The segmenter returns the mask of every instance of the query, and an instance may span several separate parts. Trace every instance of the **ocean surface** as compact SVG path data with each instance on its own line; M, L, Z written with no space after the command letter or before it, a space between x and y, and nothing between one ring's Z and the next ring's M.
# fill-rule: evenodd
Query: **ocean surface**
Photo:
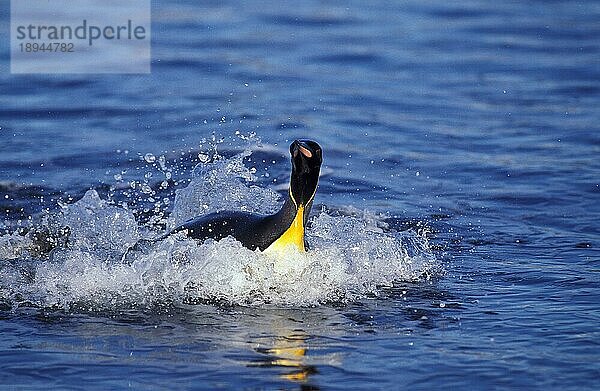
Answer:
M600 3L589 1L473 1L450 2L316 1L155 1L152 10L152 73L145 75L10 75L8 1L0 5L0 242L0 389L290 389L525 389L598 390L600 375ZM289 143L297 138L312 138L323 146L324 164L308 233L311 251L276 260L246 249L232 239L201 244L177 235L138 251L127 251L140 238L153 237L189 217L225 208L270 213L278 208L289 181Z

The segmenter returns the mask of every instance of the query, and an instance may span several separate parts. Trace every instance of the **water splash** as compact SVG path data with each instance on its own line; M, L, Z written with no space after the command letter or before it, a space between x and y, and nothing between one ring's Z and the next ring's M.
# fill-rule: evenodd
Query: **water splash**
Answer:
M173 228L189 219L206 214L223 210L237 210L268 214L273 213L279 209L279 203L281 198L278 193L270 189L259 187L254 184L257 178L244 164L243 160L251 155L251 149L247 150L229 159L216 154L212 162L202 161L194 168L192 182L185 188L177 190L173 210L167 222L169 228Z
M56 247L50 254L40 255L33 251L33 241L28 237L14 234L1 236L0 299L14 307L27 303L42 307L109 309L124 307L152 306L158 303L190 303L202 301L249 305L268 303L297 306L307 306L330 302L345 302L378 293L381 286L390 286L396 281L417 280L433 272L438 267L425 238L412 231L387 232L375 216L335 216L323 210L311 219L307 233L311 251L304 253L292 252L282 259L245 248L233 238L199 243L180 234L147 246L141 251L126 252L142 236L143 228L138 225L131 211L101 199L96 191L90 189L81 200L61 207L60 212L47 223L53 226L68 226L70 233L67 244ZM167 224L171 227L191 217L224 209L246 210L261 213L271 213L279 208L281 199L273 190L256 186L254 173L242 163L251 152L247 151L228 159L217 156L200 163L194 170L193 179L186 188L177 191L172 212Z

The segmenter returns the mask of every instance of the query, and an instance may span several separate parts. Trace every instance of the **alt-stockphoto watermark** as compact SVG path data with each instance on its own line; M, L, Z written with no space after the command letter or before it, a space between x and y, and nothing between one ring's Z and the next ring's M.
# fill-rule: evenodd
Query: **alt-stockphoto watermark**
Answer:
M150 73L150 0L11 0L11 73Z

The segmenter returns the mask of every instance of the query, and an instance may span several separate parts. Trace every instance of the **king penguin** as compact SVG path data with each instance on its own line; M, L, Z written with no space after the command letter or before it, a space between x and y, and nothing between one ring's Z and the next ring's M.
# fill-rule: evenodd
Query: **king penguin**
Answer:
M217 240L231 236L241 243L244 247L254 250L258 249L267 253L279 253L287 251L290 247L294 247L299 251L306 251L305 228L317 189L322 159L322 148L314 141L301 139L295 141L290 145L291 163L292 169L289 188L282 208L273 215L263 215L239 211L221 211L197 217L186 222L156 240L162 239L174 233L183 231L191 238L201 241L210 238Z

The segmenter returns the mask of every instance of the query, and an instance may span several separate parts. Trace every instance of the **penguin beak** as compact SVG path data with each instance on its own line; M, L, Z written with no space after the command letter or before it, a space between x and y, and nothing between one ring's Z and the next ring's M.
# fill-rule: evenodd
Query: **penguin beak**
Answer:
M312 158L313 157L313 153L308 146L304 142L297 140L294 141L293 156L294 158L298 156L298 153L301 153L304 157L308 158Z
M310 158L313 156L311 151L305 147L300 144L298 147L299 150L305 157Z

